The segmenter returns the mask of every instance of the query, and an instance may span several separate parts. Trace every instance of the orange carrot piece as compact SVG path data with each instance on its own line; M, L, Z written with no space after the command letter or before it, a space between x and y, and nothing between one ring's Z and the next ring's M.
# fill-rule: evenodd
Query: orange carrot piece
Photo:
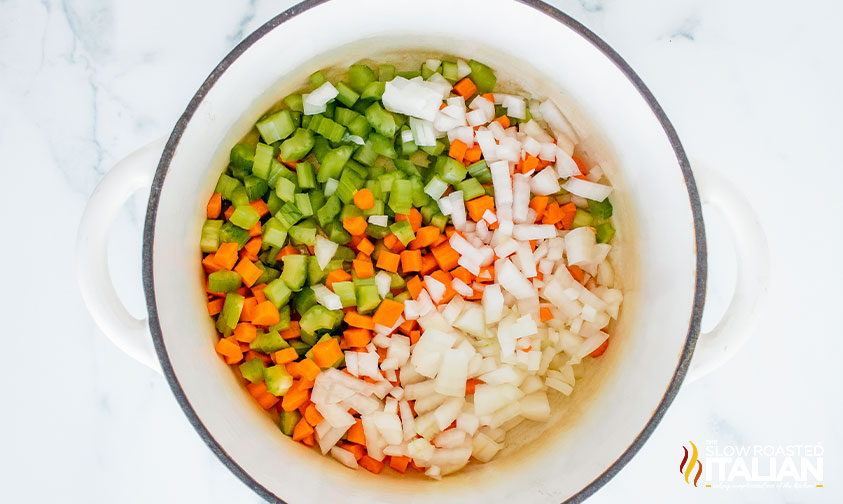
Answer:
M207 205L206 214L208 219L218 219L221 213L221 209L222 203L221 193L214 193L209 200Z
M366 220L361 215L356 217L346 218L343 219L343 228L347 230L351 235L363 235L368 225Z
M413 207L411 207L410 214L395 214L395 221L398 222L402 221L409 220L411 224L411 227L414 233L421 228L422 220L422 216L420 212Z
M398 329L402 334L409 335L415 328L417 324L415 320L407 320L400 324Z
M358 462L358 464L373 473L378 474L382 471L384 464L383 462L375 460L367 455L364 455Z
M522 173L528 173L537 169L539 162L538 158L528 154L523 161L522 168Z
M366 188L359 189L354 195L353 200L354 204L359 208L364 210L371 209L374 205L374 198L373 194L370 190Z
M293 347L289 347L284 349L276 351L274 354L275 363L280 365L295 361L298 357L297 351Z
M461 96L466 99L470 97L477 91L477 87L473 81L468 77L466 77L459 81L455 84L453 89L455 93Z
M421 331L415 330L417 331L411 331L410 335L409 336L411 343L412 344L416 344L419 340L421 336Z
M243 286L239 288L235 291L235 292L241 295L246 296L249 294L249 291L247 287Z
M235 340L231 337L227 338L223 338L219 340L215 347L216 352L224 357L228 357L242 359L243 353Z
M311 349L314 361L318 367L323 368L331 367L335 363L342 358L343 354L338 341L334 337L315 345Z
M350 348L357 347L365 347L372 340L371 331L367 329L357 328L349 328L344 331L343 338Z
M408 466L410 461L410 457L406 456L391 456L389 465L392 469L404 474Z
M416 272L420 271L422 263L422 256L420 250L406 250L401 252L400 257L401 263L401 267L404 273Z
M256 285L251 288L251 291L253 295L259 303L266 300L264 293L263 295L263 290L266 284L262 284Z
M410 249L419 249L431 246L439 237L441 233L438 227L432 226L426 226L424 227L420 227L415 233L415 239L409 242L408 247Z
M572 228L577 209L575 204L572 202L570 202L560 207L560 210L562 214L561 218L559 222L561 225L562 229L570 229Z
M270 213L270 212L266 203L262 198L258 199L250 202L249 205L253 208L259 213L260 217L264 217L266 215Z
M219 298L211 300L207 303L207 307L209 316L213 316L219 314L222 310L224 303L224 299Z
M315 427L319 423L324 419L323 417L316 408L315 404L311 403L307 405L305 412L304 417L308 424Z
M570 265L572 266L567 266L567 268L573 278L579 283L583 283L585 279L583 270L579 266L575 265Z
M247 361L251 360L255 358L259 358L264 364L268 366L272 364L272 360L270 356L253 350L246 350L244 356L244 360ZM243 343L241 341L241 351L243 347Z
M295 255L300 254L299 249L291 245L287 245L280 250L276 257L276 260L281 260L284 256L289 255Z
M262 395L268 392L266 384L262 381L258 383L247 383L246 386L247 390L252 397L256 399Z
M394 253L398 253L405 248L402 242L398 238L397 236L392 233L383 238L383 242L386 247Z
M438 266L437 261L433 254L427 254L422 257L422 266L420 272L422 275L426 275L435 270Z
M564 214L559 205L556 201L551 201L546 207L543 216L541 220L542 224L550 224L554 225L562 220Z
M421 280L419 276L415 276L407 281L407 289L411 295L414 300L418 299L419 296L423 287Z
M510 121L508 117L509 116L503 115L493 120L495 121L492 122L497 122L505 129L510 127Z
M362 315L354 311L350 311L345 314L344 320L349 326L359 328L370 330L374 330L374 325L375 323L372 317L366 315Z
M300 441L312 434L314 431L313 427L309 424L305 418L301 418L295 426L293 432L292 439L295 441Z
M590 352L589 356L594 357L598 357L602 355L606 350L609 344L609 339L607 338L604 342L591 353Z
M376 266L381 269L395 273L397 272L400 260L400 255L390 252L386 250L382 250L379 255Z
M472 147L468 148L465 153L464 160L465 163L473 163L479 160L482 155L482 151L479 144L475 143Z
M474 394L476 386L476 385L484 383L480 380L475 378L471 378L466 381L466 386L465 393L468 394Z
M233 333L236 340L242 342L246 343L250 343L256 338L257 334L255 326L249 323L238 323Z
M390 299L384 299L380 304L373 317L373 321L377 324L387 327L393 327L403 312L404 310L404 304Z
M234 212L235 211L235 207L232 205L225 210L224 215L226 220L229 220L231 216Z
M256 257L259 252L262 245L262 239L259 235L258 237L254 237L249 240L243 248L248 251L252 256ZM255 259L251 259L254 261Z
M210 273L224 269L221 265L217 264L214 259L216 253L208 253L202 260L202 264L204 269L206 273Z
M280 400L280 398L268 392L263 394L257 398L257 402L266 410L268 410L275 406Z
M536 213L536 222L540 221L542 218L548 205L549 200L548 196L536 196L532 198L529 204L529 208L533 209Z
M242 258L234 269L234 271L240 274L246 286L250 287L254 285L257 280L263 273L263 271L247 258Z
M284 396L282 402L282 407L284 411L293 411L309 400L309 391L296 388L294 391L292 387Z
M277 324L281 318L278 310L272 302L268 301L265 301L256 305L253 312L252 323L255 325L259 325L268 326Z
M232 242L225 242L220 244L214 256L214 262L218 265L227 270L231 270L235 265L239 257L237 244Z
M351 443L343 443L340 447L350 452L355 456L355 460L359 460L365 454L365 450L362 445Z
M448 242L445 242L440 245L431 249L431 251L439 267L444 270L449 271L457 267L460 254L453 249Z
M586 175L589 173L589 169L585 163L582 159L576 156L572 156L573 161L575 162L580 171L582 175Z
M465 202L467 212L473 221L479 222L487 210L491 211L493 214L495 211L494 198L488 195L484 195Z
M286 340L298 338L301 336L300 321L291 321L290 326L286 329L280 332L282 339Z
M355 419L355 424L350 427L347 434L347 439L350 443L354 443L363 446L366 444L365 436L363 428L361 419Z
M262 229L260 221L257 221L248 231L250 236L252 237L256 237L261 236L262 232Z
M373 244L367 238L363 237L357 244L357 250L369 256L373 253L375 248Z
M239 320L243 322L251 322L254 316L254 309L258 303L257 299L254 297L249 297L245 299L243 308L241 311L241 315Z
M454 277L460 279L464 283L468 285L472 284L474 280L474 275L469 272L468 270L461 266L456 268L449 273Z
M356 274L360 278L369 278L374 276L374 270L372 262L367 257L367 260L359 259L354 259L352 262L352 266Z
M458 139L454 139L450 146L448 154L450 157L462 163L464 160L466 152L468 148L465 143Z
M550 309L545 307L541 307L540 310L540 316L541 322L545 322L553 319L553 315Z
M348 281L352 279L352 276L347 272L342 269L337 269L332 271L327 275L325 283L327 287L332 289L333 283L338 282Z
M444 304L448 302L456 295L456 291L451 287L452 278L450 274L442 270L438 270L433 272L430 276L436 280L444 284L446 288L445 292L439 304Z
M320 367L312 360L306 357L305 359L299 362L297 366L298 371L300 372L303 378L310 380L315 380L321 371Z

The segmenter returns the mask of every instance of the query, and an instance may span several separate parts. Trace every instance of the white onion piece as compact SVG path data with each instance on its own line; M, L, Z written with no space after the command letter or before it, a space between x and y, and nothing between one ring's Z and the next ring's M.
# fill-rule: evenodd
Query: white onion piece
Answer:
M431 120L424 120L413 117L409 117L409 122L410 130L415 144L420 147L427 146L436 146L436 134Z
M518 299L523 299L534 295L535 293L531 284L515 266L507 258L497 261L495 269L496 281L506 290Z
M439 448L455 448L460 446L466 441L466 432L457 428L455 429L450 429L442 432L434 437L433 444Z
M454 397L447 400L438 407L433 413L439 431L443 431L452 423L456 420L464 404L464 399L461 397L458 398Z
M532 240L538 240L556 237L556 229L554 225L546 224L516 224L513 229L513 237L517 240L527 241Z
M589 227L582 227L570 231L565 237L565 247L568 265L577 265L591 262L594 252L594 247L596 244L596 235Z
M343 464L352 469L357 469L358 465L355 456L349 451L337 446L333 446L330 451L331 456Z
M574 178L570 178L564 183L562 187L571 193L581 197L597 201L602 201L607 198L613 189L609 186L604 185L585 180Z
M510 384L493 385L483 384L478 384L475 388L474 400L475 414L481 417L485 415L489 415L524 396L524 394L516 387Z
M459 79L461 79L467 76L471 73L471 69L468 63L461 59L457 59L457 75Z
M442 99L442 95L428 85L418 82L410 81L402 77L398 76L392 80L385 83L382 99L385 109L432 122L439 109Z
M493 324L501 320L504 304L504 300L500 285L496 284L491 284L485 286L482 301L485 320L487 324Z
M446 290L446 286L434 278L429 276L424 276L424 284L433 302L437 304L441 301L444 294Z
M526 119L526 103L523 98L512 95L507 95L502 99L502 104L507 110L507 115L519 119Z
M557 172L550 168L545 168L539 172L530 179L529 185L531 192L537 195L545 196L557 193L560 189Z
M450 214L455 228L459 230L464 229L466 222L466 211L462 191L455 191L450 193L448 197L450 201L451 210Z
M553 137L549 134L533 119L529 121L519 123L518 127L519 131L543 144L553 144Z
M578 137L572 126L551 100L546 100L541 103L538 109L543 119L557 135L559 134L563 134L572 139L578 139Z
M368 223L378 226L383 227L388 227L388 216L384 215L371 215L368 219Z
M475 133L475 140L480 147L484 158L488 162L498 159L496 152L497 146L494 136L488 129L480 128ZM508 165L507 167L507 177L508 175Z
M513 203L513 197L512 180L510 176L508 163L505 161L496 161L489 164L489 168L491 172L493 185L495 192L495 199L496 207L508 206Z
M416 436L414 418L408 400L404 399L400 399L398 404L399 406L399 413L401 418L402 424L403 437L406 442Z
M314 254L317 260L319 267L324 270L333 258L338 248L338 244L328 239L321 236L316 236L316 240L314 250Z
M384 297L390 292L391 276L387 273L383 271L379 271L375 276L375 283L377 287L378 292L382 299Z
M485 329L484 312L482 306L475 303L468 303L466 308L454 323L454 327L476 337L481 337L485 335Z
M477 432L472 439L472 457L482 463L490 461L503 447L485 434L481 432Z
M512 189L513 193L512 208L512 215L514 223L522 223L527 222L527 216L529 208L531 187L531 181L529 176L518 173L512 176Z
M313 115L325 112L327 103L334 99L338 95L338 91L330 82L326 81L321 86L310 93L302 96L305 115Z
M375 412L371 414L372 421L374 422L375 426L387 444L394 445L400 444L403 440L403 430L400 418L396 413L381 412Z
M314 285L310 288L313 290L316 301L321 305L330 310L338 310L342 309L342 304L339 296L334 293L324 285Z

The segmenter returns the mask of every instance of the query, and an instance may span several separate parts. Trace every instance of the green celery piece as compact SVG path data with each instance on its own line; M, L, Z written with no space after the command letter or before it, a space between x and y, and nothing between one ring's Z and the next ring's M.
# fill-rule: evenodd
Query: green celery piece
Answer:
M283 247L287 237L287 232L284 228L284 226L277 218L271 217L263 226L262 241L266 244L275 247Z
M379 102L373 102L366 110L365 115L366 119L375 130L378 133L391 139L395 136L398 128L395 118L391 113L383 109Z
M381 299L378 292L377 286L373 285L355 285L355 291L357 308L359 313L364 314L373 312L381 302Z
M292 292L284 280L280 277L274 280L273 280L266 285L263 292L264 296L278 308L284 305L288 302Z
M340 245L337 250L334 257L335 260L339 260L349 262L356 258L356 254L353 250L346 246Z
M412 177L410 180L411 184L411 188L412 202L413 206L417 207L421 207L425 205L429 202L430 198L425 192L425 187L422 181L421 177Z
M333 149L326 154L322 163L317 173L317 181L323 184L330 178L338 179L343 168L350 158L354 151L354 147L347 145L342 145Z
M291 340L290 344L297 352L300 357L304 355L309 349L312 345L306 343L306 342L298 340Z
M242 170L249 172L251 172L254 161L255 151L255 147L244 144L237 144L230 150L230 163L234 166Z
M276 324L268 328L269 331L284 331L290 327L291 318L289 305L284 305L279 308L279 322ZM289 347L285 340L283 348Z
M350 169L344 169L339 179L337 189L335 193L342 202L346 204L350 203L354 195L364 183L364 179L352 170Z
M366 100L380 100L384 94L385 88L385 82L371 82L365 89L361 94L359 98Z
M351 235L343 227L341 221L334 221L330 226L329 234L328 238L332 241L338 244L343 245L349 243L351 240Z
M341 203L338 197L334 194L327 198L327 199L323 206L316 211L316 216L320 226L325 227L341 212Z
M336 122L329 118L324 118L320 123L316 130L318 134L326 138L333 143L339 143L345 135L346 131L346 127Z
M376 80L375 75L372 69L365 65L358 64L356 65L351 65L348 72L349 84L354 91L361 94L370 83Z
M486 161L482 159L468 166L468 171L471 176L476 179L482 184L488 184L492 182L491 172L486 163Z
M615 229L613 228L612 224L608 222L604 222L596 226L596 238L598 243L608 243L613 237L615 233Z
M229 219L229 222L237 226L247 230L254 226L260 219L260 213L251 206L245 205L236 208Z
M448 224L449 218L441 213L437 213L431 218L430 225L434 226L440 229L440 231L444 231L447 224Z
M313 165L310 162L296 163L296 173L298 181L298 186L303 189L312 189L316 187L316 182Z
M391 139L377 133L371 133L368 138L367 143L371 143L371 148L378 154L387 158L394 159L398 156L395 150Z
M249 348L266 354L270 354L279 350L286 348L290 346L282 337L277 329L273 328L265 332L262 331L258 332L257 337L249 344Z
M306 128L314 132L318 132L318 130L322 122L326 118L320 114L315 115L309 116L306 117Z
M316 334L306 332L302 330L301 336L300 336L303 343L307 344L307 347L303 349L305 353L316 343L317 339ZM299 353L300 357L303 353ZM298 348L296 348L296 349L298 353ZM294 346L296 345L291 345Z
M408 291L404 291L393 298L393 300L397 301L402 303L412 299L411 295Z
M310 198L306 193L295 193L295 199L294 203L304 217L310 217L314 215L311 203Z
M360 114L350 109L342 107L337 107L334 113L334 121L342 125L347 127L356 118L361 116Z
M308 256L307 265L307 285L315 285L321 283L323 278L327 273L322 270L319 266L318 262L314 256Z
M351 306L356 306L356 296L353 283L350 281L345 281L343 282L334 282L332 286L335 294L340 298L343 308Z
M401 180L397 179L393 181L388 204L388 206L397 214L409 214L412 207L412 183L408 180Z
M331 311L320 305L316 304L308 309L301 317L300 324L302 332L315 335L317 331L326 329L331 330L337 327L342 320L343 312L339 311Z
M298 112L303 113L304 110L303 105L303 96L299 93L296 93L289 95L283 99L283 103L287 106L292 110Z
M282 160L286 162L297 161L305 157L314 146L315 142L313 132L299 127L292 136L283 141L280 146L280 155Z
M306 263L308 256L296 254L291 254L282 257L283 265L282 272L280 277L292 291L300 291L304 284L307 276Z
M263 140L268 144L274 143L288 137L296 128L291 114L289 110L281 110L270 115L260 120L256 123L256 127L260 133Z
M420 76L420 72L416 70L411 70L413 71L405 71L397 72L396 75L404 78L409 80L414 78Z
M221 227L219 237L221 243L225 243L229 242L238 244L238 250L244 246L248 242L251 237L248 231L235 225L230 222L226 222Z
M218 248L220 241L220 230L223 224L223 220L206 220L203 225L201 233L200 244L200 250L204 253L215 252Z
M321 164L324 160L324 156L331 150L331 146L329 141L325 138L321 136L317 136L315 140L314 146L312 152L316 158L317 162Z
M416 237L408 220L394 222L389 227L391 231L401 242L405 247Z
M240 317L245 301L245 297L235 292L229 292L226 295L222 311L219 316L219 320L222 326L225 328L233 331L239 321Z
M467 174L467 170L464 164L448 156L440 156L437 161L435 168L437 175L445 182L451 184L455 184L463 180Z
M374 277L363 278L359 278L356 273L352 270L352 280L354 284L355 288L366 285L367 286L376 286ZM384 247L381 245L382 249ZM377 249L377 244L376 247ZM375 255L377 254L372 254Z
M295 198L296 184L289 179L283 178L278 180L275 191L276 195L284 202L293 202Z
M338 82L335 86L338 92L337 100L348 107L352 107L360 97L360 94L356 92L343 82Z
M589 211L595 219L607 219L613 216L613 208L608 198L608 197L602 201L588 200L588 207Z
M406 287L406 282L402 276L396 273L389 273L391 281L390 285L390 289L401 289Z
M354 159L367 166L372 166L375 162L378 156L372 147L371 142L367 141L365 144L357 148L353 157Z
M326 80L324 76L321 71L317 71L310 75L309 79L312 85L317 88L323 84L324 84Z
M255 148L255 151L253 161L252 173L256 176L264 180L267 180L269 175L271 162L274 156L274 149L269 145L262 143L258 143Z
M284 396L293 384L293 378L286 369L285 365L276 365L266 368L264 371L265 382L268 392L276 396Z
M282 411L280 415L279 422L279 427L283 434L287 436L292 436L295 427L301 419L301 415L298 410L289 411Z
M263 179L254 175L245 176L244 185L247 196L251 202L261 198L265 195L268 189L268 183Z
M222 270L211 272L208 278L208 287L209 291L219 293L236 291L241 285L242 278L240 274L234 271Z
M448 188L449 184L444 181L439 177L435 175L430 178L427 184L423 189L424 192L433 199L436 200L440 199Z
M421 173L418 168L410 161L406 159L395 159L394 163L397 169L406 174L410 176L421 176Z
M458 79L458 68L456 62L443 61L441 65L441 72L443 76L447 80L454 84Z
M316 228L313 226L309 226L305 223L301 223L290 228L288 232L293 244L303 244L309 246L315 246Z
M365 139L369 134L372 128L369 123L363 115L359 115L359 116L352 120L347 126L350 133L358 136Z
M231 199L232 204L236 207L243 206L248 206L250 202L248 194L246 191L245 187L242 183L236 186L232 192Z
M380 195L375 196L375 200L372 208L363 210L362 213L363 216L368 218L369 216L376 215L383 215L385 211L385 204L383 200L379 199Z
M260 276L255 283L258 285L262 284L266 284L276 279L280 276L280 271L274 268L267 266L263 266L261 260L254 264L260 268L262 267L263 272Z
M428 79L435 73L436 73L438 69L440 67L437 67L437 69L432 69L427 66L425 62L422 62L420 69L420 73L423 79L427 80Z
M477 197L485 195L485 190L478 180L472 178L468 178L456 184L456 189L463 192L463 197L466 202Z
M261 358L255 357L239 365L239 369L243 378L252 383L261 383L264 379L264 372L265 366Z
M292 202L287 202L275 216L275 217L281 224L283 229L287 230L301 220L303 216L296 206Z
M317 304L314 291L311 287L306 287L294 296L293 301L293 307L297 313L304 313L311 307Z
M493 91L496 83L496 78L493 71L489 67L484 64L472 59L468 62L471 69L469 76L478 89L478 93L487 93Z
M573 222L572 228L582 227L591 225L593 220L593 216L588 212L578 208L575 215Z
M383 64L378 67L378 80L384 82L392 80L395 76L395 68L393 65Z
M388 227L384 227L371 224L370 223L367 227L366 231L368 235L376 239L382 239L389 235L391 232Z
M278 181L282 178L291 178L295 176L290 170L275 158L273 158L271 162L269 178L267 180L268 188L275 189Z
M242 183L240 181L224 173L221 174L213 192L221 194L222 199L231 201L232 195L236 187Z
M310 191L309 195L311 207L313 209L318 209L322 207L325 203L326 199L323 192L317 188Z

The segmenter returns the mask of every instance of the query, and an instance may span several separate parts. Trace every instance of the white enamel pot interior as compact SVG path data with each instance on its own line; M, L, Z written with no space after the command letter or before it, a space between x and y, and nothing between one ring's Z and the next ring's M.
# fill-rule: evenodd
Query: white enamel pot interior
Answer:
M145 230L144 279L153 339L166 377L185 412L201 436L231 470L265 499L295 503L314 502L367 503L559 502L586 498L616 473L647 438L677 391L687 366L699 328L705 277L705 251L696 188L679 141L655 100L627 65L606 45L578 23L543 3L506 0L336 1L303 3L269 21L227 56L198 91L170 137L153 182ZM508 435L508 447L489 464L474 464L442 481L350 470L287 438L251 398L233 373L212 350L216 335L207 313L197 246L205 204L227 162L229 150L269 106L304 83L310 72L327 67L344 67L363 58L410 60L414 51L479 59L495 68L502 82L553 98L572 121L589 153L603 166L616 188L613 198L618 230L613 258L626 298L607 353L589 368L570 399L558 399L554 421L547 424L525 422Z

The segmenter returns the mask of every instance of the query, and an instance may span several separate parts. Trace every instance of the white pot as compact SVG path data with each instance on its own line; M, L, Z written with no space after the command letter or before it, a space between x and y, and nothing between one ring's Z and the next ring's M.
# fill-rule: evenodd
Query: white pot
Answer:
M690 167L675 131L645 85L612 49L576 21L539 1L487 0L395 0L307 1L269 21L234 49L209 76L186 109L161 153L161 143L145 147L122 162L104 179L92 197L80 228L79 269L82 293L96 322L119 346L152 368L160 367L191 423L224 464L265 499L292 502L395 503L542 502L581 501L610 479L644 443L674 397L689 366L700 327L706 280L706 253L700 202ZM206 311L198 244L205 205L228 158L229 149L270 105L303 83L311 72L328 66L344 67L364 57L394 58L417 49L482 60L496 69L502 82L517 79L525 88L552 97L569 117L582 140L613 181L618 231L614 259L626 298L608 351L579 383L555 422L509 434L512 443L489 464L471 464L466 470L439 481L350 470L283 436L212 349L217 335ZM766 280L766 248L750 211L728 187L718 182L719 204L728 205L738 240L739 260L738 290L721 327L703 338L705 356L693 362L701 376L739 348ZM144 237L143 270L149 321L134 320L116 298L105 265L105 240L112 217L133 191L148 186L154 170Z

